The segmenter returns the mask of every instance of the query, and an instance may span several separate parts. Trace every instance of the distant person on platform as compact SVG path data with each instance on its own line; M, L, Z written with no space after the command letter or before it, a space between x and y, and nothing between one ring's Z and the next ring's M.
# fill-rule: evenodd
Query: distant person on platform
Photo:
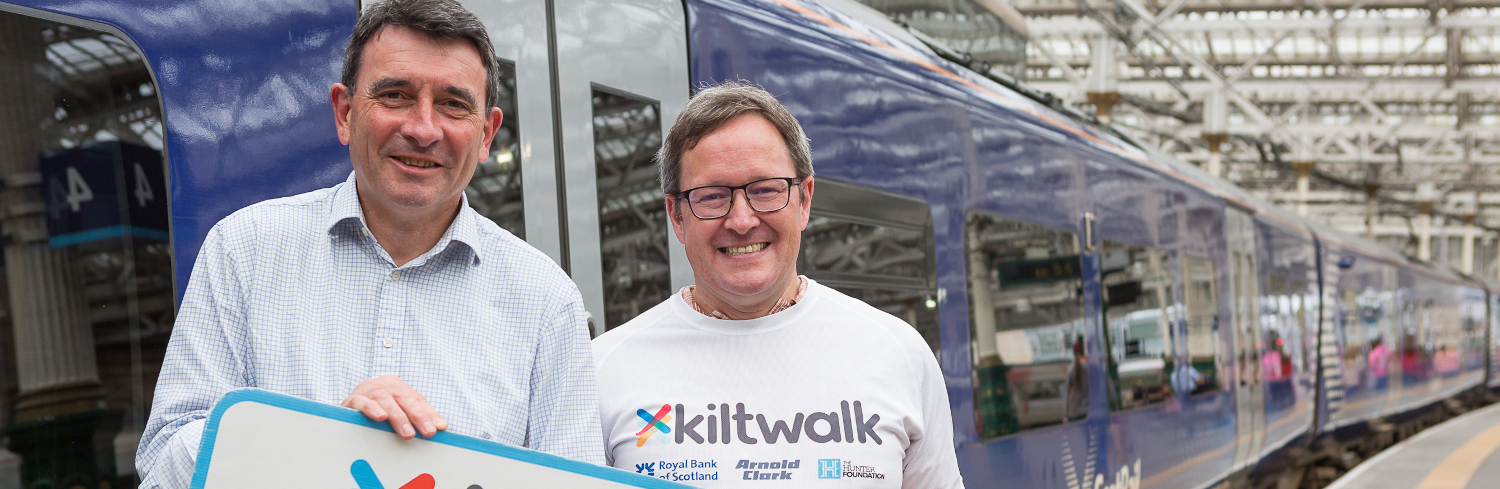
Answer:
M770 480L787 487L834 487L855 482L858 487L960 488L963 484L956 464L948 399L942 374L926 342L910 324L796 273L801 231L807 226L815 190L808 140L794 117L764 89L730 82L698 92L682 111L658 154L662 187L677 239L685 244L696 284L595 340L606 456L612 466L665 479L708 487L757 487Z
M584 310L578 289L549 258L470 209L464 191L502 121L493 49L483 23L452 0L392 0L368 7L357 21L345 57L341 83L332 85L330 96L339 140L348 146L353 172L346 181L330 188L254 204L225 218L209 232L199 254L176 321L137 458L143 487L188 487L208 412L228 390L254 387L356 409L375 421L386 421L404 439L445 430L595 463L601 463L595 377Z

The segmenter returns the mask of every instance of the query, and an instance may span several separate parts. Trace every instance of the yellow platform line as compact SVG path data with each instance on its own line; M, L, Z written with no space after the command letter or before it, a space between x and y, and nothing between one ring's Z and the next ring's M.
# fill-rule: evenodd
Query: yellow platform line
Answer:
M1495 425L1482 432L1455 450L1446 458L1429 472L1416 489L1464 489L1469 483L1473 475L1490 455L1500 448L1500 425Z

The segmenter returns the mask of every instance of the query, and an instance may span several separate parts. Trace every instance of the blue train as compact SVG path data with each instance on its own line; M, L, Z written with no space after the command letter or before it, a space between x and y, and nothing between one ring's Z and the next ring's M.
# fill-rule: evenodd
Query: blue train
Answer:
M812 142L819 189L799 264L801 272L907 320L927 339L948 383L959 463L968 486L1086 489L1319 486L1372 452L1486 396L1497 380L1496 285L1417 263L1380 245L1299 219L1171 157L1095 125L1009 80L981 74L853 2L801 0L498 0L465 2L491 26L503 75L505 123L467 193L472 206L558 261L577 281L598 332L622 323L692 281L682 249L669 235L651 156L694 85L744 79L769 89L801 120ZM53 223L45 243L84 264L132 259L135 288L122 293L139 319L94 319L98 375L122 447L148 408L156 365L170 330L172 299L182 294L204 235L219 219L251 203L333 185L348 176L347 150L337 143L327 99L359 6L352 0L260 1L3 0L0 15L6 29L35 29L34 46L46 48L26 76L116 86L113 112L93 106L85 91L46 98L42 181L58 175L50 215L89 214L87 203L111 184L121 197L97 211L117 216L94 228L81 219ZM73 153L100 147L122 154L150 147L165 180L124 171L83 172ZM120 222L120 207L162 199L168 219ZM3 415L14 452L22 453L31 403ZM20 400L39 389L25 358L8 368ZM24 484L69 477L22 465ZM115 124L74 118L91 110L118 118ZM99 290L79 300L108 302Z

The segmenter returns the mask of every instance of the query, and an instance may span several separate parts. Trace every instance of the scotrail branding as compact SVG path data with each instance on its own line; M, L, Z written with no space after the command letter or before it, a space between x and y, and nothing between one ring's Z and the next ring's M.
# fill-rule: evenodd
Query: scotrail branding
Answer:
M841 401L838 410L825 412L795 413L791 419L768 419L765 415L748 412L745 403L736 403L732 412L729 404L707 404L707 414L692 414L681 404L663 404L653 415L645 409L638 409L637 415L643 422L636 445L641 448L654 433L672 434L671 441L681 445L689 440L697 444L765 443L770 444L785 443L794 444L806 441L817 443L884 443L874 428L881 418L877 413L865 413L863 403L856 401ZM670 438L663 436L657 439L664 443ZM675 409L675 417L669 413Z

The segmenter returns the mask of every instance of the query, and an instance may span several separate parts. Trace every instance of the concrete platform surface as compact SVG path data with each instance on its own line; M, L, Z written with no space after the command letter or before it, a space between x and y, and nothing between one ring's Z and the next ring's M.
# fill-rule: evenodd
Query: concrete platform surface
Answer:
M1325 489L1489 489L1500 488L1500 404L1495 404L1463 415L1428 429L1411 438L1391 447L1358 466Z

